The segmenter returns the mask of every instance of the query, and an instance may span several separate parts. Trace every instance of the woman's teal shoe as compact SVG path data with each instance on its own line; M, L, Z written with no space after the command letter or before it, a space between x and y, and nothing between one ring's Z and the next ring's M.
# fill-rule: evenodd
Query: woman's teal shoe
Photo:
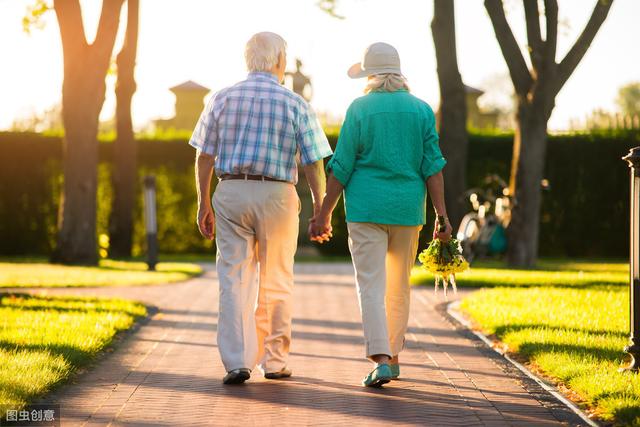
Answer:
M387 364L380 364L363 379L363 385L369 387L380 387L385 384L391 381L392 377L392 372L390 366Z
M391 364L389 365L391 373L391 378L394 379L398 379L400 374L400 368L399 364Z

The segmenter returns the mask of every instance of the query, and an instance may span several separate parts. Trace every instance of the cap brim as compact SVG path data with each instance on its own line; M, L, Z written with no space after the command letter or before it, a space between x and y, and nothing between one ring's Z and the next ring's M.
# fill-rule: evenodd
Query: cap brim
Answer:
M363 70L361 63L360 62L353 65L348 69L347 73L350 78L355 79L365 77L368 75L367 71Z
M347 73L350 78L354 79L366 77L371 75L382 74L396 74L403 75L400 68L387 67L383 68L374 68L366 70L363 69L361 63L356 63L349 68Z

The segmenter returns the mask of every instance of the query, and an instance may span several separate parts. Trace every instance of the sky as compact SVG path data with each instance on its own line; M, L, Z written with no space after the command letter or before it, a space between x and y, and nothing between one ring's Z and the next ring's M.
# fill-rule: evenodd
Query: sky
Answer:
M437 108L439 96L435 57L430 27L433 5L430 0L339 0L338 11L345 19L335 19L318 8L315 0L140 0L140 27L136 76L138 88L133 100L133 120L137 129L142 129L152 119L173 117L175 98L168 88L187 80L193 80L215 91L241 80L246 76L243 52L245 43L253 33L272 30L287 39L289 68L293 70L296 57L303 61L303 71L311 77L314 87L312 106L318 111L341 117L352 100L362 94L364 80L350 80L345 74L348 67L359 61L366 46L379 40L395 45L400 54L403 72L408 79L413 93ZM15 119L39 113L60 102L63 76L61 43L55 14L51 12L45 16L43 29L34 29L29 36L23 31L21 22L27 8L35 0L0 0L0 129L9 129ZM556 107L549 123L551 130L567 130L572 119L582 119L596 107L614 111L617 88L627 83L640 80L640 57L637 46L640 41L640 0L615 0L608 18L582 62L556 99ZM460 72L466 84L488 90L486 83L508 73L482 0L457 0L456 5L456 32ZM560 0L559 61L585 26L596 0ZM509 20L521 45L525 46L526 36L522 6L519 0L505 0ZM81 0L87 36L90 41L94 38L101 5L101 0ZM107 96L100 118L106 120L114 116L114 77L108 77Z

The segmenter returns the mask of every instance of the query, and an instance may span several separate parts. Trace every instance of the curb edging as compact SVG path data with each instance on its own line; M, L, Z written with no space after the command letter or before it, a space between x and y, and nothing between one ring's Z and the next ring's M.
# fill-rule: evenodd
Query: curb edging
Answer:
M471 323L459 313L460 300L447 303L444 312L444 313L467 331L472 334L494 353L514 367L564 406L571 411L573 415L579 418L582 422L591 427L600 427L600 424L589 418L588 415L572 402L561 394L559 390L545 382L545 381L533 373L523 365L512 358L508 354L493 346L493 342L488 337L482 333L473 329Z

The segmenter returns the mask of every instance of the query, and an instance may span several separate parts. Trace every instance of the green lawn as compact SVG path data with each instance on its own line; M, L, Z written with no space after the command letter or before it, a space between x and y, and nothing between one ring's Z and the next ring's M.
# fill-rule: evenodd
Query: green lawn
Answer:
M12 260L8 262L0 261L0 288L13 287L80 287L103 286L117 286L159 284L184 280L201 273L202 269L198 265L189 263L159 263L156 271L147 271L146 263L134 261L101 260L99 267L68 266L47 264L44 260L29 259L27 260Z
M98 353L112 342L117 332L130 328L139 317L146 315L146 308L141 304L122 300L68 297L43 297L20 294L0 294L0 403L21 408L36 397L44 394L68 378L81 367L91 361Z
M586 288L601 285L624 285L628 283L628 264L621 262L568 261L564 260L541 260L535 270L514 270L506 269L503 263L494 261L485 261L474 264L470 270L456 275L456 281L459 287L528 286L536 286L545 285L579 287ZM433 285L434 280L432 275L420 267L414 267L411 279L412 283L418 285Z
M517 358L528 363L532 369L555 381L574 399L585 405L601 419L624 425L640 425L640 379L638 375L617 373L625 355L622 350L628 341L629 322L628 315L628 269L625 263L585 263L541 262L539 269L534 271L512 270L495 266L484 266L466 274L466 280L460 279L461 284L491 286L473 293L462 301L461 308L480 329L502 341Z

